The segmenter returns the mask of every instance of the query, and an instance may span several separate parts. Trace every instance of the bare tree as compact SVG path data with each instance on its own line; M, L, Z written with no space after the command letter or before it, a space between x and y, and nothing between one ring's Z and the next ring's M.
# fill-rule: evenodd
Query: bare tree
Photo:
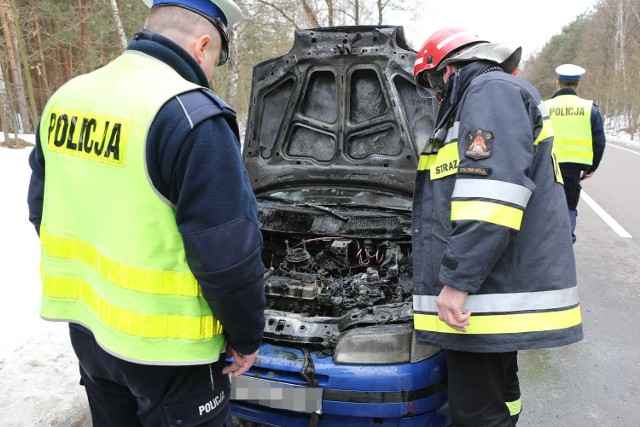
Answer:
M40 79L45 91L45 96L48 98L51 94L47 72L46 63L42 46L40 25L38 20L36 17L35 22L35 26L34 37L37 48L39 62L36 62L34 66L36 70L37 74Z
M9 69L11 77L11 83L12 91L15 95L19 115L22 123L23 131L29 133L34 131L30 120L30 116L22 71L19 61L18 44L17 38L19 35L15 32L13 5L6 1L0 2L0 16L5 24L2 28L5 40L5 44L8 58Z
M236 105L238 94L239 65L240 61L238 47L236 40L236 32L242 29L237 27L229 30L229 57L227 63L228 68L229 66L227 84L227 102L232 106Z
M14 14L14 20L15 42L18 55L23 73L23 78L26 88L27 101L29 102L30 124L33 129L38 121L38 115L34 92L34 87L31 74L30 59L25 46L24 34L23 32L18 14Z
M617 71L621 72L624 81L625 78L625 17L624 0L618 0L616 23L615 43L616 51L615 58L616 60L614 66Z
M378 23L380 26L383 22L384 9L386 8L388 2L383 0L377 0Z
M361 24L360 13L360 1L358 0L354 0L354 25L359 25Z
M298 23L297 23L292 14L287 10L291 10L281 6L275 2L268 1L262 0L258 0L258 2L276 10L280 15L296 29L299 29ZM315 15L311 12L311 16L315 19ZM316 23L317 26L317 20Z
M329 26L333 26L335 25L334 14L335 13L334 8L333 0L325 0L325 1L327 8L328 24Z
M310 0L301 0L302 5L308 20L311 24L311 26L315 27L319 27L321 26L317 19L317 13L311 3Z
M113 18L116 26L117 32L121 42L123 51L127 45L127 39L125 34L124 29L120 16L118 5L116 0L110 0L110 3L112 11Z
M2 71L2 67L0 67L0 125L2 128L4 138L3 140L5 144L9 142L9 124L6 116L5 109L6 107L5 102L6 96L4 88L4 80ZM2 50L0 50L0 63L2 59Z

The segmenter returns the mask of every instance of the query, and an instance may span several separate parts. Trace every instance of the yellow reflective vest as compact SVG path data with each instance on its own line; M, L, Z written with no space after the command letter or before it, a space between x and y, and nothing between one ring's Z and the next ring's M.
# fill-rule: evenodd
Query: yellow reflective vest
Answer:
M122 359L145 364L203 364L217 360L225 345L221 324L213 315L187 262L182 237L178 231L172 206L155 191L149 180L145 164L147 131L161 106L175 95L202 88L185 80L164 63L134 51L127 51L110 64L92 73L73 79L53 95L43 111L39 134L46 165L46 173L41 234L41 272L43 285L41 311L42 318L82 324L91 330L99 344L108 352Z
M437 131L421 152L414 193L412 228L413 234L414 324L419 341L446 349L475 352L503 352L566 345L582 339L581 317L571 236L560 172L552 151L553 132L546 108L535 89L522 80L500 71L477 75L463 93L449 94L460 102L450 117L440 118L441 133ZM453 329L438 318L436 299L445 284L468 293L463 310L472 312L466 334ZM453 78L465 78L465 66ZM463 84L453 84L454 89Z
M576 163L591 166L593 162L593 151L591 121L591 116L593 101L583 99L575 95L562 95L545 101L554 129L554 148L559 163Z

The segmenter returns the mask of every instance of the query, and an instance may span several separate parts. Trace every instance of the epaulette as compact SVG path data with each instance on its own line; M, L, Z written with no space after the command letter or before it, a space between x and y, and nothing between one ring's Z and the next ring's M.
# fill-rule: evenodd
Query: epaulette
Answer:
M235 111L231 108L212 92L207 90L195 90L175 96L188 119L192 129L205 120L219 115L223 115L234 133L238 136L238 130Z

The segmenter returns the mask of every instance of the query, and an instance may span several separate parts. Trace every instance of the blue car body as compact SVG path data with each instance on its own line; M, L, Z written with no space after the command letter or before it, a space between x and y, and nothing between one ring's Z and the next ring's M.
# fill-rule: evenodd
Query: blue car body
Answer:
M448 425L445 382L444 352L440 352L432 357L419 362L393 365L336 365L330 356L320 358L316 355L311 355L315 369L315 376L322 391L322 408L318 425L323 427L354 426L382 426L439 427ZM300 386L309 386L308 382L301 374L305 360L304 352L293 348L263 343L258 361L246 375L276 383L294 384ZM273 426L301 427L310 425L312 414L279 409L244 401L233 400L232 413L242 419Z

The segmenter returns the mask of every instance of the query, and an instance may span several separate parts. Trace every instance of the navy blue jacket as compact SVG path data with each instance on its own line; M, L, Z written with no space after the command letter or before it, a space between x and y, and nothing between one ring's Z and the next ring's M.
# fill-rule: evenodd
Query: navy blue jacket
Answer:
M148 171L154 188L175 207L176 222L183 238L189 265L202 288L203 294L216 317L222 322L229 345L242 354L250 354L257 350L261 341L264 324L265 297L263 283L264 266L261 259L262 239L257 221L257 204L245 169L242 162L235 112L207 91L193 91L170 100L160 109L149 130L146 157ZM127 49L139 51L165 62L184 78L203 87L209 87L208 81L201 68L189 54L171 40L146 30L135 35ZM44 190L45 165L38 134L35 147L29 158L32 174L28 195L29 219L39 231Z

